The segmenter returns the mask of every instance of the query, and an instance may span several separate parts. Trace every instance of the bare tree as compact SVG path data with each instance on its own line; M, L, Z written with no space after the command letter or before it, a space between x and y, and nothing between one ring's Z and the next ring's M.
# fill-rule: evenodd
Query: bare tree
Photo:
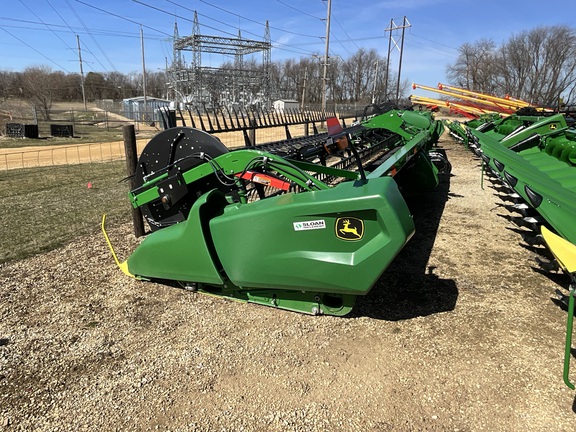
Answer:
M92 101L102 99L105 92L106 84L106 80L103 74L98 73L94 72L89 72L86 76L84 84L85 89L86 99Z
M37 107L45 120L50 120L50 112L53 101L58 99L58 95L62 94L64 72L54 72L47 66L37 66L25 69L21 74L22 96L28 100L33 105Z
M492 40L486 39L482 39L473 43L464 43L459 49L460 53L455 63L447 66L447 76L452 84L464 88L475 91L491 93L495 90L496 86L495 72L497 65L497 58L496 45Z
M147 91L149 95L153 97L162 98L166 97L167 87L167 79L164 72L160 71L147 73Z
M483 39L474 43L465 43L460 48L460 53L455 63L447 67L447 75L452 84L471 90L500 95L509 94L537 105L556 106L560 95L566 95L568 104L575 95L574 84L576 77L576 33L573 28L563 25L556 26L540 27L512 36L509 40L497 48L492 41Z
M378 58L376 50L372 49L368 51L361 48L352 56L343 63L341 72L343 76L343 85L346 90L347 98L350 102L356 102L358 101L369 102L372 89L370 85L373 81L373 76L374 66Z
M110 72L104 75L105 83L105 91L104 98L111 99L122 99L133 96L132 91L133 86L131 82L129 77L125 74L119 72L113 71L115 72Z
M81 81L80 74L73 73L67 74L58 71L52 73L52 80L55 85L53 96L53 101L62 101L73 102L82 100Z
M14 74L10 72L0 71L0 106L2 106L3 102L11 95L12 85L14 78Z
M539 27L512 37L500 49L500 71L503 83L502 90L515 96L536 104L555 106L559 97L571 87L576 79L576 31L568 26L552 26L550 27Z
M357 103L362 104L370 103L374 92L380 101L387 100L388 96L383 94L387 75L384 70L385 59L379 57L376 50L360 49L347 60L335 55L328 60L326 86L327 100L329 104ZM43 115L47 116L53 100L78 101L82 100L80 75L76 74L65 74L61 72L52 72L50 68L40 66L10 75L4 72L0 73L0 99L11 96L28 98L41 108ZM272 63L270 70L270 88L273 98L301 100L304 94L306 106L321 104L324 89L323 74L323 57L318 55L296 59L289 59ZM253 58L246 58L242 63L241 71L231 62L225 63L217 69L203 72L202 85L212 102L259 103L258 96L264 92L264 81L260 79L242 80L238 81L235 77L262 77L263 66ZM87 100L108 99L122 99L143 94L142 74L137 72L126 74L115 72L104 73L90 72L85 79L84 86ZM166 97L168 80L164 72L149 72L147 76L147 96ZM390 73L388 89L396 88L395 76ZM180 97L187 93L185 88L179 88ZM3 84L9 76L9 84ZM402 91L407 89L403 82ZM244 83L237 85L236 81Z

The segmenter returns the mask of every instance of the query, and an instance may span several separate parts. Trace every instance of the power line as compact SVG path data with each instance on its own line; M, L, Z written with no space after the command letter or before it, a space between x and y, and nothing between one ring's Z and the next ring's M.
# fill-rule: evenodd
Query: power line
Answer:
M49 61L68 73L72 73L63 67L55 61L50 58L19 38L4 28L0 26L0 30L1 29L8 34L19 41L20 42L40 55Z
M456 58L457 57L457 53L451 52L426 44L424 44L418 41L410 40L412 41L407 41L406 44L408 46L422 49L442 55L448 56L452 58Z
M225 9L221 7L210 3L204 0L198 0L201 2L212 7L232 15L245 20L265 27L265 24L247 17L241 15L230 11ZM279 31L300 36L312 38L317 38L317 35L312 35L304 34L283 29L269 25L270 29ZM180 5L175 2L171 0L165 0L174 4L186 9L184 6Z
M348 39L350 41L355 45L358 50L360 50L360 48L351 38L344 28L337 19L335 15L333 15L334 22L335 20L337 24L344 33Z
M435 45L440 45L455 51L459 52L459 48L454 47L441 43L425 37L419 35L413 32L410 32L411 35L424 40L431 42Z
M280 50L297 54L302 55L310 56L316 54L312 51L294 51L290 49L285 48L281 48L277 46L274 46L274 44L275 43L281 45L285 45L285 44L280 43L278 42L274 42L273 45L273 48ZM291 47L293 47L293 45L286 45Z
M109 72L102 64L99 60L90 49L82 39L81 43L84 47L87 52L91 54L94 59L99 63L104 70L105 72ZM93 68L91 69L94 71L95 71ZM83 62L86 63L86 61Z
M104 13L115 17L135 24L154 31L169 37L172 37L172 35L165 32L146 25L119 15L113 13L84 2L80 0L74 0L77 2L94 9Z
M282 4L287 7L300 13L307 16L317 19L321 21L324 21L324 19L314 16L306 12L304 12L284 2L280 0L276 0L277 2Z
M194 12L199 16L211 20L229 27L234 27L234 26L230 24L216 19L203 14L197 12L197 11L190 9L170 0L165 0L188 11ZM262 36L255 33L244 30L241 32L246 33L252 35L256 37L261 38Z
M235 27L228 23L215 19L203 14L199 13L196 11L180 5L170 0L165 0L167 1L186 10L197 13L197 15L207 19L211 20L229 27ZM247 33L253 35L253 36L261 38L261 35L258 35L254 33L244 30L243 29L243 33Z
M49 0L45 0L46 2L54 11L66 25L70 30L72 33L77 35L78 33L74 31L70 25L68 23L62 16L55 7L51 4ZM88 63L88 67L94 72L95 72L95 70L90 63Z
M139 0L131 0L134 2L152 9L171 16L177 17L186 21L192 22L193 24L193 20L190 19L170 12L154 6L150 5ZM233 37L237 37L237 35L217 28L206 25L203 25L206 27L211 29Z
M102 48L93 35L88 29L83 20L72 6L69 0L65 0L65 1L83 27L88 33L88 34L92 40L99 49L108 62L112 67L113 71L118 71L114 65L106 53ZM108 71L95 55L92 54L94 57L103 68L107 73Z
M68 49L72 50L73 48L69 45L52 29L29 7L25 4L23 0L19 0L21 4L29 10L36 18L40 20L40 22L54 34Z
M134 2L150 8L158 11L168 15L177 17L186 21L193 22L193 20L170 12L165 10L145 3L139 0L131 0ZM213 27L203 24L203 26L220 32L236 38L238 34L233 34L229 32ZM295 53L303 55L310 55L310 52L300 51ZM291 46L291 45L280 43L281 42L271 41L275 44L282 45ZM295 52L284 48L274 47L277 49L283 50L291 52ZM226 23L222 23L226 25Z
M351 56L352 56L352 54L343 44L334 34L332 31L330 33L332 37L333 38L338 42L343 49Z
M54 11L66 25L70 30L73 34L76 34L69 24L68 23L62 16L55 7L51 4L49 0L45 0L46 2ZM87 65L92 69L93 72L94 70L90 64Z
M63 29L67 26L49 23L43 23L48 28L42 28L30 26L2 24L3 27L45 32L47 31L59 33L68 33L84 35L88 35L88 33L82 29L76 28L69 30ZM93 34L109 37L117 37L139 39L139 36L133 33L115 31L100 29L90 29ZM0 20L4 20L32 24L42 24L41 22L2 17L0 17ZM163 38L152 36L148 36L144 39L157 41L166 40Z

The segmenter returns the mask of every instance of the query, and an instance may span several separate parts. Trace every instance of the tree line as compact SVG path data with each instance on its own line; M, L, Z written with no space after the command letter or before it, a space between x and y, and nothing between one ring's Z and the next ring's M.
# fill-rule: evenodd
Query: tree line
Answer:
M573 103L576 95L576 31L569 26L559 25L537 28L514 35L500 45L487 38L461 45L457 59L446 68L449 84L471 90L500 96L509 95L538 105L555 106L562 95L565 103ZM397 76L394 72L386 73L386 57L380 56L375 49L368 50L360 48L348 58L332 57L328 61L325 87L329 104L354 104L363 105L372 102L396 101L396 88L400 90L399 98L406 97L408 82L397 83ZM53 101L82 101L81 74L54 71L47 66L33 66L20 72L0 71L0 105L9 98L23 99L36 106L40 113L48 120ZM304 105L317 105L322 103L324 58L319 56L273 62L270 71L270 87L273 99L285 99L304 100ZM144 95L142 73L90 72L85 76L84 87L86 100L121 99ZM167 72L147 72L146 91L148 96L166 98L172 95ZM217 101L226 77L215 74L207 84L208 90ZM245 63L242 67L255 70L264 66L252 60ZM263 83L257 82L248 90L254 94L263 91ZM228 63L223 68L234 67Z
M83 101L82 86L82 79L79 73L65 73L61 71L53 71L49 66L35 66L26 68L23 72L0 71L0 109L3 102L10 98L16 98L25 100L36 107L45 119L49 119L49 113L54 102L74 102ZM84 78L84 88L86 100L91 101L103 99L122 99L142 95L143 87L142 74L135 73L127 74L116 72L101 73L89 72ZM166 79L163 72L147 74L147 92L150 96L163 97Z
M385 58L379 56L376 50L360 49L348 59L336 57L330 59L327 69L326 84L328 99L331 104L355 103L368 104L375 96L379 101L388 99L396 88L395 73L389 75L390 90L386 96L386 87ZM0 71L0 108L2 102L10 97L25 99L37 107L44 117L48 116L53 102L82 101L82 81L79 73L65 73L61 71L53 71L49 66L34 66L19 72ZM273 99L284 99L305 100L306 105L317 105L322 102L324 58L319 56L310 58L290 59L271 63L270 73L270 87ZM123 99L143 95L143 80L142 73L131 73L109 72L105 73L89 72L84 78L84 93L88 102L103 99ZM163 71L146 73L146 96L162 98L174 98L175 94L169 82L169 74ZM220 92L226 85L226 75L214 73L204 80L204 84L215 102L220 99ZM243 63L243 68L247 70L261 71L263 65L251 60ZM259 81L246 90L254 94L263 93L263 83ZM224 63L221 69L229 69L235 67L230 63ZM404 82L403 90L408 89L408 84Z
M576 103L576 30L566 25L538 27L512 36L507 40L498 46L492 39L481 39L472 43L465 43L460 47L457 60L452 64L447 66L447 75L449 84L471 90L501 96L507 95L527 101L535 105L557 107L562 97L564 103L569 105Z

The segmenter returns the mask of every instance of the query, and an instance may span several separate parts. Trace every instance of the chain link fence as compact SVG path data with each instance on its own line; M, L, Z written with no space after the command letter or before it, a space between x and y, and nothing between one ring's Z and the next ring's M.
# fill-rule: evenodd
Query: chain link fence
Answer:
M161 126L158 122L134 120L124 116L122 101L100 101L88 110L68 109L51 110L48 119L39 119L37 110L28 106L20 106L4 113L0 120L0 129L7 140L11 139L10 145L2 145L4 140L0 141L0 170L6 170L46 166L68 165L121 160L125 158L122 134L122 126L134 124L137 132L139 153L153 136L161 130ZM308 131L305 124L296 124L284 127L255 128L252 132L256 144L283 140L288 138L287 133L294 138L306 135ZM232 149L246 146L246 140L243 131L213 132L228 148ZM359 110L355 105L337 107L341 116ZM178 126L191 125L185 114L177 123ZM9 131L18 131L25 136L10 137ZM151 112L144 115L138 115L137 119L153 117L152 108ZM34 136L26 137L27 133Z

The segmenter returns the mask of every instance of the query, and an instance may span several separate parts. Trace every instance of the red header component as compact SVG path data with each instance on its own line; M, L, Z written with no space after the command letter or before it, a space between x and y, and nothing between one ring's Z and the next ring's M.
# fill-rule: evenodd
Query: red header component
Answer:
M288 191L290 187L290 183L273 176L261 173L250 171L245 172L236 174L236 176L246 180L272 187L286 191Z
M326 119L327 128L329 136L333 136L341 134L343 131L343 129L338 120L336 117L330 117Z

